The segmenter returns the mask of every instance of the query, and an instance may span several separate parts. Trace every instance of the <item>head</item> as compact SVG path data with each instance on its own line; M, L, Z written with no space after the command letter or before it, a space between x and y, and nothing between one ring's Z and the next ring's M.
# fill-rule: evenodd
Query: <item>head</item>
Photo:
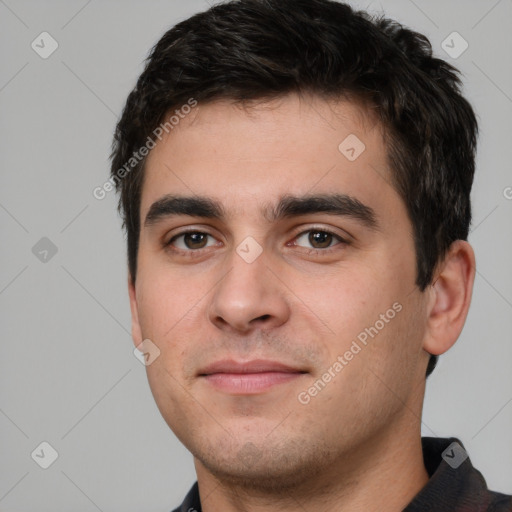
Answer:
M375 19L344 4L327 0L244 0L219 4L176 25L153 47L143 73L130 94L115 133L112 158L112 179L121 195L119 205L127 235L130 296L135 344L150 338L161 354L147 369L151 388L165 420L201 463L217 472L228 465L236 475L254 476L278 456L293 477L314 451L326 460L334 442L345 453L405 414L404 403L420 413L424 379L433 371L437 357L455 342L466 318L475 264L467 239L471 218L470 193L473 180L477 125L473 109L461 94L457 69L434 56L427 38L381 16ZM278 359L303 373L254 397L221 392L202 377L207 364L225 358ZM336 410L344 412L343 429L325 419ZM292 417L295 435L288 430L287 418Z

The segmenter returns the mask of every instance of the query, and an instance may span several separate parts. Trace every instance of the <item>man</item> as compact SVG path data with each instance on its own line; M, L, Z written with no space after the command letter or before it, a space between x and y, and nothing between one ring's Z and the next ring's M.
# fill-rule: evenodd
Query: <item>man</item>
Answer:
M177 511L447 511L512 511L512 497L490 491L458 439L421 438L420 427L426 376L434 370L436 359L455 343L463 327L470 304L476 261L467 239L471 217L470 194L473 179L477 124L472 108L462 96L456 69L433 56L427 38L384 18L374 20L344 4L325 0L243 0L221 4L176 25L153 48L145 69L128 99L114 139L111 181L118 187L128 246L129 286L134 344L145 354L150 387L164 420L193 455L198 480Z

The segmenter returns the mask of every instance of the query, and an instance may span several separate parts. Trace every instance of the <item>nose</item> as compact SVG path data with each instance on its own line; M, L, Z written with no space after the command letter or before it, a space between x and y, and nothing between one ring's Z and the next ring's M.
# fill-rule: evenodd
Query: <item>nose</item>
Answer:
M242 258L237 252L233 252L227 263L227 272L215 288L209 307L209 319L218 329L239 333L246 333L257 328L264 329L276 328L286 322L290 314L290 310L286 295L286 289L284 285L273 273L279 273L269 268L269 261L264 250L256 260L249 263Z

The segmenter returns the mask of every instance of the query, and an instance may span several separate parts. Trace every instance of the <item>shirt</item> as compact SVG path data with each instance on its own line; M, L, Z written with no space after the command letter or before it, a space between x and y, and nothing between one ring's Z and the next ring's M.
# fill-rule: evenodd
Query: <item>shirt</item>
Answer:
M512 512L512 496L489 490L481 473L473 467L462 443L456 437L447 438L421 437L425 469L426 468L430 480L406 507L402 512ZM180 507L176 508L173 512L202 512L197 482L195 482Z

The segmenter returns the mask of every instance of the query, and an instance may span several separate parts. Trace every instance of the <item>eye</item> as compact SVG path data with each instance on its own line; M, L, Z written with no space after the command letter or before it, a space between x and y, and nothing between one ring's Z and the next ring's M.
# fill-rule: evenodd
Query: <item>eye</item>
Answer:
M314 228L301 232L289 245L304 247L307 253L323 254L335 250L337 245L348 245L349 242L337 234L327 229L319 228ZM190 256L198 256L203 253L199 250L218 245L219 243L211 234L204 232L191 230L175 234L169 241L164 243L165 247L174 252Z
M185 232L172 237L166 245L171 246L179 250L185 251L201 249L207 247L208 237L214 238L207 233L202 232L198 231L188 231L190 232Z
M311 229L300 234L296 238L295 244L304 247L308 246L302 244L310 244L309 248L320 251L331 248L333 245L337 245L340 243L349 243L338 235L328 230L322 229ZM338 241L338 244L332 243Z

